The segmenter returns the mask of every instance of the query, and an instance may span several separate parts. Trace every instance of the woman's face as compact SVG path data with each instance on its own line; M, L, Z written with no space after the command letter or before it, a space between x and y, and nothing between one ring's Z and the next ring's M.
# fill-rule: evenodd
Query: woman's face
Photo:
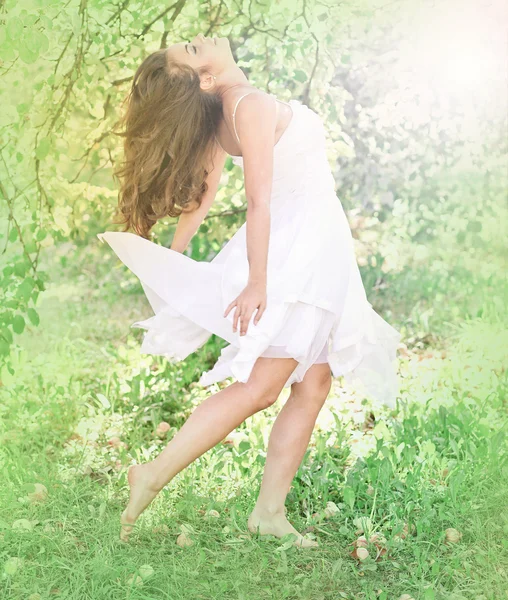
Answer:
M184 63L194 68L203 67L207 67L212 72L216 74L226 67L230 66L234 59L232 55L228 38L207 38L201 33L189 42L180 42L168 47L166 53L172 59L180 63Z

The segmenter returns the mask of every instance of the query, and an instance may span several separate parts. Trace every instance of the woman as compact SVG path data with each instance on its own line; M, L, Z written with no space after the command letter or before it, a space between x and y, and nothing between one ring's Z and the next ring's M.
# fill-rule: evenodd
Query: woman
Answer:
M265 468L258 500L248 520L249 531L281 537L292 532L296 546L313 547L318 543L305 538L287 521L284 504L291 482L304 455L319 412L330 390L332 373L363 384L373 397L393 407L397 389L394 361L400 334L376 314L367 300L355 258L351 233L342 206L334 191L334 182L325 152L325 130L319 115L295 99L285 103L251 86L232 56L227 38L207 38L201 34L188 43L178 43L147 56L135 74L125 118L125 164L119 205L126 231L98 233L140 279L155 316L132 325L147 329L141 351L180 361L205 343L213 332L229 342L212 369L201 376L200 383L207 385L233 376L237 381L201 402L160 455L151 462L129 467L130 500L121 517L121 538L126 541L138 516L177 473L225 437L248 417L274 403L284 387L292 386L290 396L276 419L269 440ZM211 262L195 261L183 253L214 201L227 153L243 169L247 204L246 221ZM170 249L148 241L148 232L159 217L180 216Z

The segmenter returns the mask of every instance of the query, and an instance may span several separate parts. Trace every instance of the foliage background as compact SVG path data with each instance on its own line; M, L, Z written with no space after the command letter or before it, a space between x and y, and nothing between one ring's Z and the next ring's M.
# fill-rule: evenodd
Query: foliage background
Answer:
M139 0L1 0L0 5L0 402L0 463L7 476L1 496L0 547L5 597L53 596L84 598L157 597L157 585L182 598L249 597L389 598L410 592L416 598L502 598L506 588L506 491L506 324L507 124L506 8L502 2L369 0L355 2L279 1L148 2ZM131 460L148 460L165 443L205 392L193 384L216 360L224 341L214 337L182 365L169 365L152 356L139 356L140 332L129 330L129 323L149 315L139 282L97 240L95 233L109 229L117 195L111 172L121 157L120 140L111 133L137 64L151 51L198 34L228 36L234 56L253 84L284 99L297 98L321 114L328 133L328 156L352 230L365 288L376 310L403 333L400 361L402 410L392 413L375 408L337 383L287 504L302 529L329 500L336 501L344 513L320 533L326 545L322 556L301 560L286 547L242 544L238 533L260 477L272 413L256 415L231 443L214 449L183 474L153 512L160 518L169 499L177 517L194 523L197 511L217 506L225 519L217 537L198 520L201 542L191 552L210 583L199 583L188 558L175 556L172 519L162 545L178 566L171 579L152 539L146 539L141 564L133 551L104 548L99 540L113 532L125 484L125 469ZM210 260L246 218L242 174L228 158L215 205L186 252L197 260ZM356 565L345 549L354 532L353 519L366 514L391 532L408 520L416 526L417 537L396 550L394 563ZM35 507L18 500L32 481L43 481L50 490L50 503ZM125 583L144 561L156 566L154 589ZM446 525L465 530L465 542L456 550L442 547L442 532ZM153 240L168 246L177 222L170 219L158 223ZM172 424L166 439L155 435L160 421ZM29 520L25 535L12 523L21 519ZM375 501L366 492L367 484L377 487ZM210 551L216 571L205 566ZM54 543L67 550L55 556Z

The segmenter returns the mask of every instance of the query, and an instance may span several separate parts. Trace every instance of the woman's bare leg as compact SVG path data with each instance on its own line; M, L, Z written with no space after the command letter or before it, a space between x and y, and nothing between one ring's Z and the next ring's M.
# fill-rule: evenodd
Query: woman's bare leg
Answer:
M248 417L274 403L277 399L285 383L298 364L294 358L275 358L259 357L255 364L250 377L246 383L235 382L219 392L208 397L196 408L166 447L152 462L131 466L128 473L130 496L129 502L121 517L122 527L120 537L126 542L138 517L160 491L175 475L201 455L222 440Z
M286 519L284 505L291 483L308 446L317 417L328 395L331 385L331 374L328 362L311 366L302 381L292 384L290 396L277 416L270 435L264 472L260 492L255 507L248 520L249 531L281 536L290 532L298 536L295 545L304 546L317 546L316 542L304 538Z

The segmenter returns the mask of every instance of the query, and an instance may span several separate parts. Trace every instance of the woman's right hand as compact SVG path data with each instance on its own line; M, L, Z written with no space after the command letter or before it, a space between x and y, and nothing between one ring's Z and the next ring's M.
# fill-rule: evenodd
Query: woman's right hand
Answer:
M239 295L231 302L224 313L225 318L234 306L236 308L233 321L233 331L237 332L238 322L240 320L240 335L244 336L247 332L250 320L253 313L257 308L257 313L254 319L253 323L257 325L263 314L266 308L267 298L266 283L262 282L249 282Z

